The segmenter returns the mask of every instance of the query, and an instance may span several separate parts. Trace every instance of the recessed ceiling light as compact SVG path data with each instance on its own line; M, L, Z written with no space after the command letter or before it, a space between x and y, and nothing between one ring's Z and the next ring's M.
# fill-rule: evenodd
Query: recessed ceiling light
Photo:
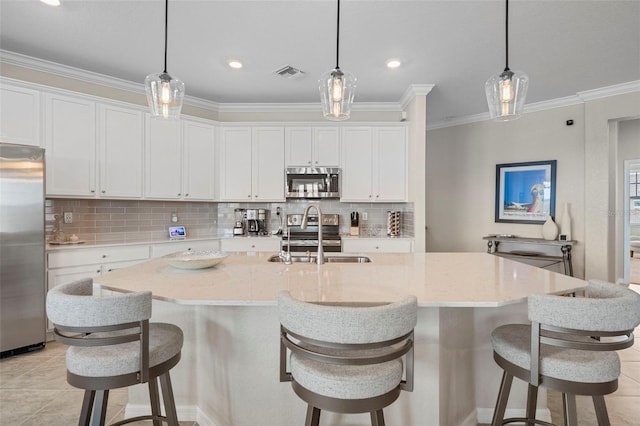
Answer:
M234 60L229 60L227 63L230 68L237 69L241 69L243 66L242 62L238 60L232 59Z
M60 0L40 0L41 2L51 6L59 6L60 4Z
M386 66L391 69L393 69L397 68L401 66L401 62L399 59L393 58L392 59L388 59L386 62Z

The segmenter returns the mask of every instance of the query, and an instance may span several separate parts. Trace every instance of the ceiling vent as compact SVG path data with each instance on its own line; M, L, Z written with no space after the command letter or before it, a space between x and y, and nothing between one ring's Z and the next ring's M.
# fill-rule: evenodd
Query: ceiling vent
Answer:
M301 70L297 68L293 67L289 65L286 65L274 71L274 73L288 79L296 79L302 77L305 73Z

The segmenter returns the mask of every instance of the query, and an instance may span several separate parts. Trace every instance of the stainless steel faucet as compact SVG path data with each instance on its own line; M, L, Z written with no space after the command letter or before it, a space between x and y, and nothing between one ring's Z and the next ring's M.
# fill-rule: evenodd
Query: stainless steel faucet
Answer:
M324 256L322 243L323 239L323 229L322 224L323 220L322 212L319 204L311 203L305 209L300 228L305 230L307 227L308 217L309 211L312 207L315 208L318 214L318 238L317 259L316 261L318 265L324 264Z

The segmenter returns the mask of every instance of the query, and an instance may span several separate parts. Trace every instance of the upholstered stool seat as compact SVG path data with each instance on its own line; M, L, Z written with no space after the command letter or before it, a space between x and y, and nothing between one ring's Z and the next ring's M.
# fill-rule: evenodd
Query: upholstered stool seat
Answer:
M592 397L599 426L607 426L609 422L604 397L617 389L620 372L620 361L616 351L631 346L634 340L633 330L640 322L640 295L624 286L595 280L588 283L585 297L565 297L549 295L533 295L528 297L528 314L531 324L512 324L500 326L492 332L491 341L494 352L494 360L504 371L492 423L495 426L515 422L550 425L535 418L538 387L540 386L561 392L563 397L564 422L566 426L578 426L575 395L588 395ZM514 376L528 383L526 416L522 418L503 419L511 386Z
M86 390L78 425L104 425L109 390L148 382L151 410L151 414L123 420L113 424L118 425L141 420L153 420L154 426L159 425L161 421L173 426L179 426L169 372L180 360L183 337L181 329L175 325L162 323L149 323L152 307L151 292L116 294L99 297L93 295L93 283L91 278L54 287L47 295L47 315L54 324L55 339L70 346L66 354L67 380L72 386ZM158 382L161 388L166 415L161 415Z
M545 345L540 346L540 362L539 371L542 376L576 382L595 383L608 382L618 379L620 372L620 363L618 355L614 352L601 352L567 349ZM529 369L531 362L530 356L531 350L531 325L515 324L499 326L491 335L494 352L510 363L524 369ZM580 340L589 341L588 337Z
M294 392L308 404L306 426L319 425L321 410L343 413L370 413L373 426L384 426L383 408L394 402L402 390L413 391L413 330L417 321L417 300L414 295L394 303L364 306L337 305L308 303L293 299L287 291L278 294L278 303L281 327L280 366L280 381L291 381Z

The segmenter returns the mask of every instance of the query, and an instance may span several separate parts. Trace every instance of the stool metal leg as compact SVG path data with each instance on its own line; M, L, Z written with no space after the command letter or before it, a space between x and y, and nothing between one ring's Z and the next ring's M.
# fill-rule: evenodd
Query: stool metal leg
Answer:
M305 426L318 426L319 424L320 415L321 411L320 409L309 404L307 409L307 413L305 422Z
M576 399L575 395L571 394L567 394L563 393L563 403L564 421L566 426L578 426L577 417L576 403Z
M596 415L599 426L610 426L610 423L606 406L604 396L601 395L597 396L592 397L594 405Z
M91 415L95 396L95 391L85 390L80 416L78 424L80 426L89 426L90 424Z
M150 400L151 412L153 416L161 416L159 397L157 382L157 380L155 377L149 379L148 383L149 393ZM154 419L153 422L153 426L161 426L160 420Z
M95 426L102 426L105 424L106 412L108 401L109 390L97 390L96 393L93 412L92 425Z
M528 388L526 418L531 422L527 422L533 424L535 420L536 415L536 411L538 391L538 387L530 384L529 383Z
M497 399L492 422L492 426L497 426L502 425L510 391L513 379L513 376L509 374L505 371L503 374L500 388Z
M169 372L168 372L160 376L160 381L163 398L167 420L169 426L179 426L177 415L170 377Z
M382 409L378 410L370 413L371 417L371 422L372 426L385 426L383 411Z

